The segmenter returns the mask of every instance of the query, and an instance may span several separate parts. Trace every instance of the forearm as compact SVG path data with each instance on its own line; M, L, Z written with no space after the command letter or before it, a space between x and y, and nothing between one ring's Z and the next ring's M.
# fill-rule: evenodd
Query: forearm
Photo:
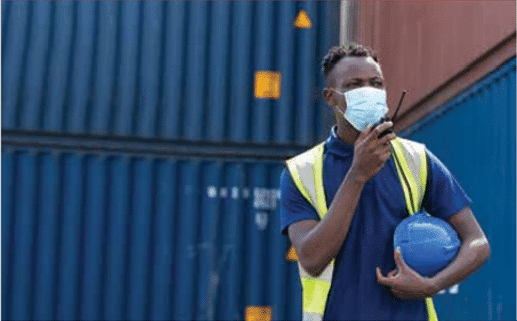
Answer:
M484 237L478 237L463 242L455 259L443 270L430 279L433 286L431 296L441 290L449 287L462 281L484 263L488 258L490 254L490 247L486 238Z
M305 260L305 264L309 267L308 271L318 275L338 253L346 237L364 185L364 180L361 179L351 171L349 171L339 188L324 218L309 232L305 236L302 243L301 254Z

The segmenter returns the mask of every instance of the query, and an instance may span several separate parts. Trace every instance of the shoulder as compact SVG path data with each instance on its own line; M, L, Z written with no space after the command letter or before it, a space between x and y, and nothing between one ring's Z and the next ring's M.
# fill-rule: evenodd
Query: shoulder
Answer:
M280 205L280 226L283 234L287 234L287 230L288 226L298 221L307 219L314 220L320 220L315 210L297 188L287 168L285 168L281 174L280 185L281 196Z
M424 160L426 164L428 175L428 177L438 174L452 175L447 168L440 160L436 155L432 153L424 143L404 138L397 137L397 139L401 144L404 148L406 152L411 154L418 155L422 157L426 157L422 160Z
M294 200L299 199L303 197L298 188L290 172L287 167L283 169L280 178L280 185L281 197L283 201L288 203Z
M399 137L394 141L399 144L406 149L406 151L413 152L424 153L427 149L425 144L423 143L408 139Z
M445 219L446 219L459 212L464 206L469 206L472 202L456 178L440 159L436 156L428 149L426 149L426 153L428 162L428 178L426 192L426 196L424 202L424 206L429 214Z
M285 167L282 172L280 178L280 187L281 189L285 189L290 187L293 186L294 188L294 182L287 167Z
M323 154L325 142L322 142L305 151L291 158L286 161L288 168L292 165L297 164L311 163L315 161L315 157L316 157L321 154L322 155Z

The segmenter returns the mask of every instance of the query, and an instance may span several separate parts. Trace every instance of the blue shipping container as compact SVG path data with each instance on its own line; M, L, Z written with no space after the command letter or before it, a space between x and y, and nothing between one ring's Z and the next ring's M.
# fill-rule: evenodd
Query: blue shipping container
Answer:
M338 43L340 2L329 1L50 1L2 1L2 130L32 131L125 137L158 138L176 140L270 144L291 144L307 146L325 137L329 128L322 124L332 118L332 112L319 95L324 82L320 72L320 62L330 47ZM254 99L254 79L256 71L276 71L281 73L281 95L279 99ZM301 10L305 10L310 20L310 29L296 29L294 23Z
M215 320L243 319L246 306L270 306L274 320L297 319L301 317L301 292L296 264L286 262L287 238L279 233L278 206L279 193L278 182L283 165L279 163L237 162L134 157L130 155L93 154L4 147L2 153L2 319L75 319L142 320L146 319Z
M414 140L424 142L430 150L440 158L456 177L473 201L472 208L475 215L488 237L492 251L489 261L476 273L456 287L451 289L442 295L437 295L435 300L438 314L444 320L516 320L516 146L516 62L513 58L462 94L450 101L432 116L416 125L403 134Z

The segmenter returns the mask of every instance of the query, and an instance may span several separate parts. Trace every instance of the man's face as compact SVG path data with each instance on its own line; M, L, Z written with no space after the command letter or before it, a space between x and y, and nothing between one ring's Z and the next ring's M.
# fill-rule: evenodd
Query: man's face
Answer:
M327 78L327 87L324 91L324 97L327 103L332 106L337 106L343 113L346 109L346 103L344 95L334 92L337 91L343 93L366 86L369 86L380 89L385 89L384 80L381 69L379 64L370 57L344 57L336 64Z

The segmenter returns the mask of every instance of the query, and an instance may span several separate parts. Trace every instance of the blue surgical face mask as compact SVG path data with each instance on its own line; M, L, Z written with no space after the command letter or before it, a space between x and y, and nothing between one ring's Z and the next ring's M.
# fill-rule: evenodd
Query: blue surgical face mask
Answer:
M337 91L335 92L344 95L347 107L343 114L345 119L356 129L361 132L365 130L370 124L374 124L380 120L388 111L386 96L386 90L366 86L343 93Z

